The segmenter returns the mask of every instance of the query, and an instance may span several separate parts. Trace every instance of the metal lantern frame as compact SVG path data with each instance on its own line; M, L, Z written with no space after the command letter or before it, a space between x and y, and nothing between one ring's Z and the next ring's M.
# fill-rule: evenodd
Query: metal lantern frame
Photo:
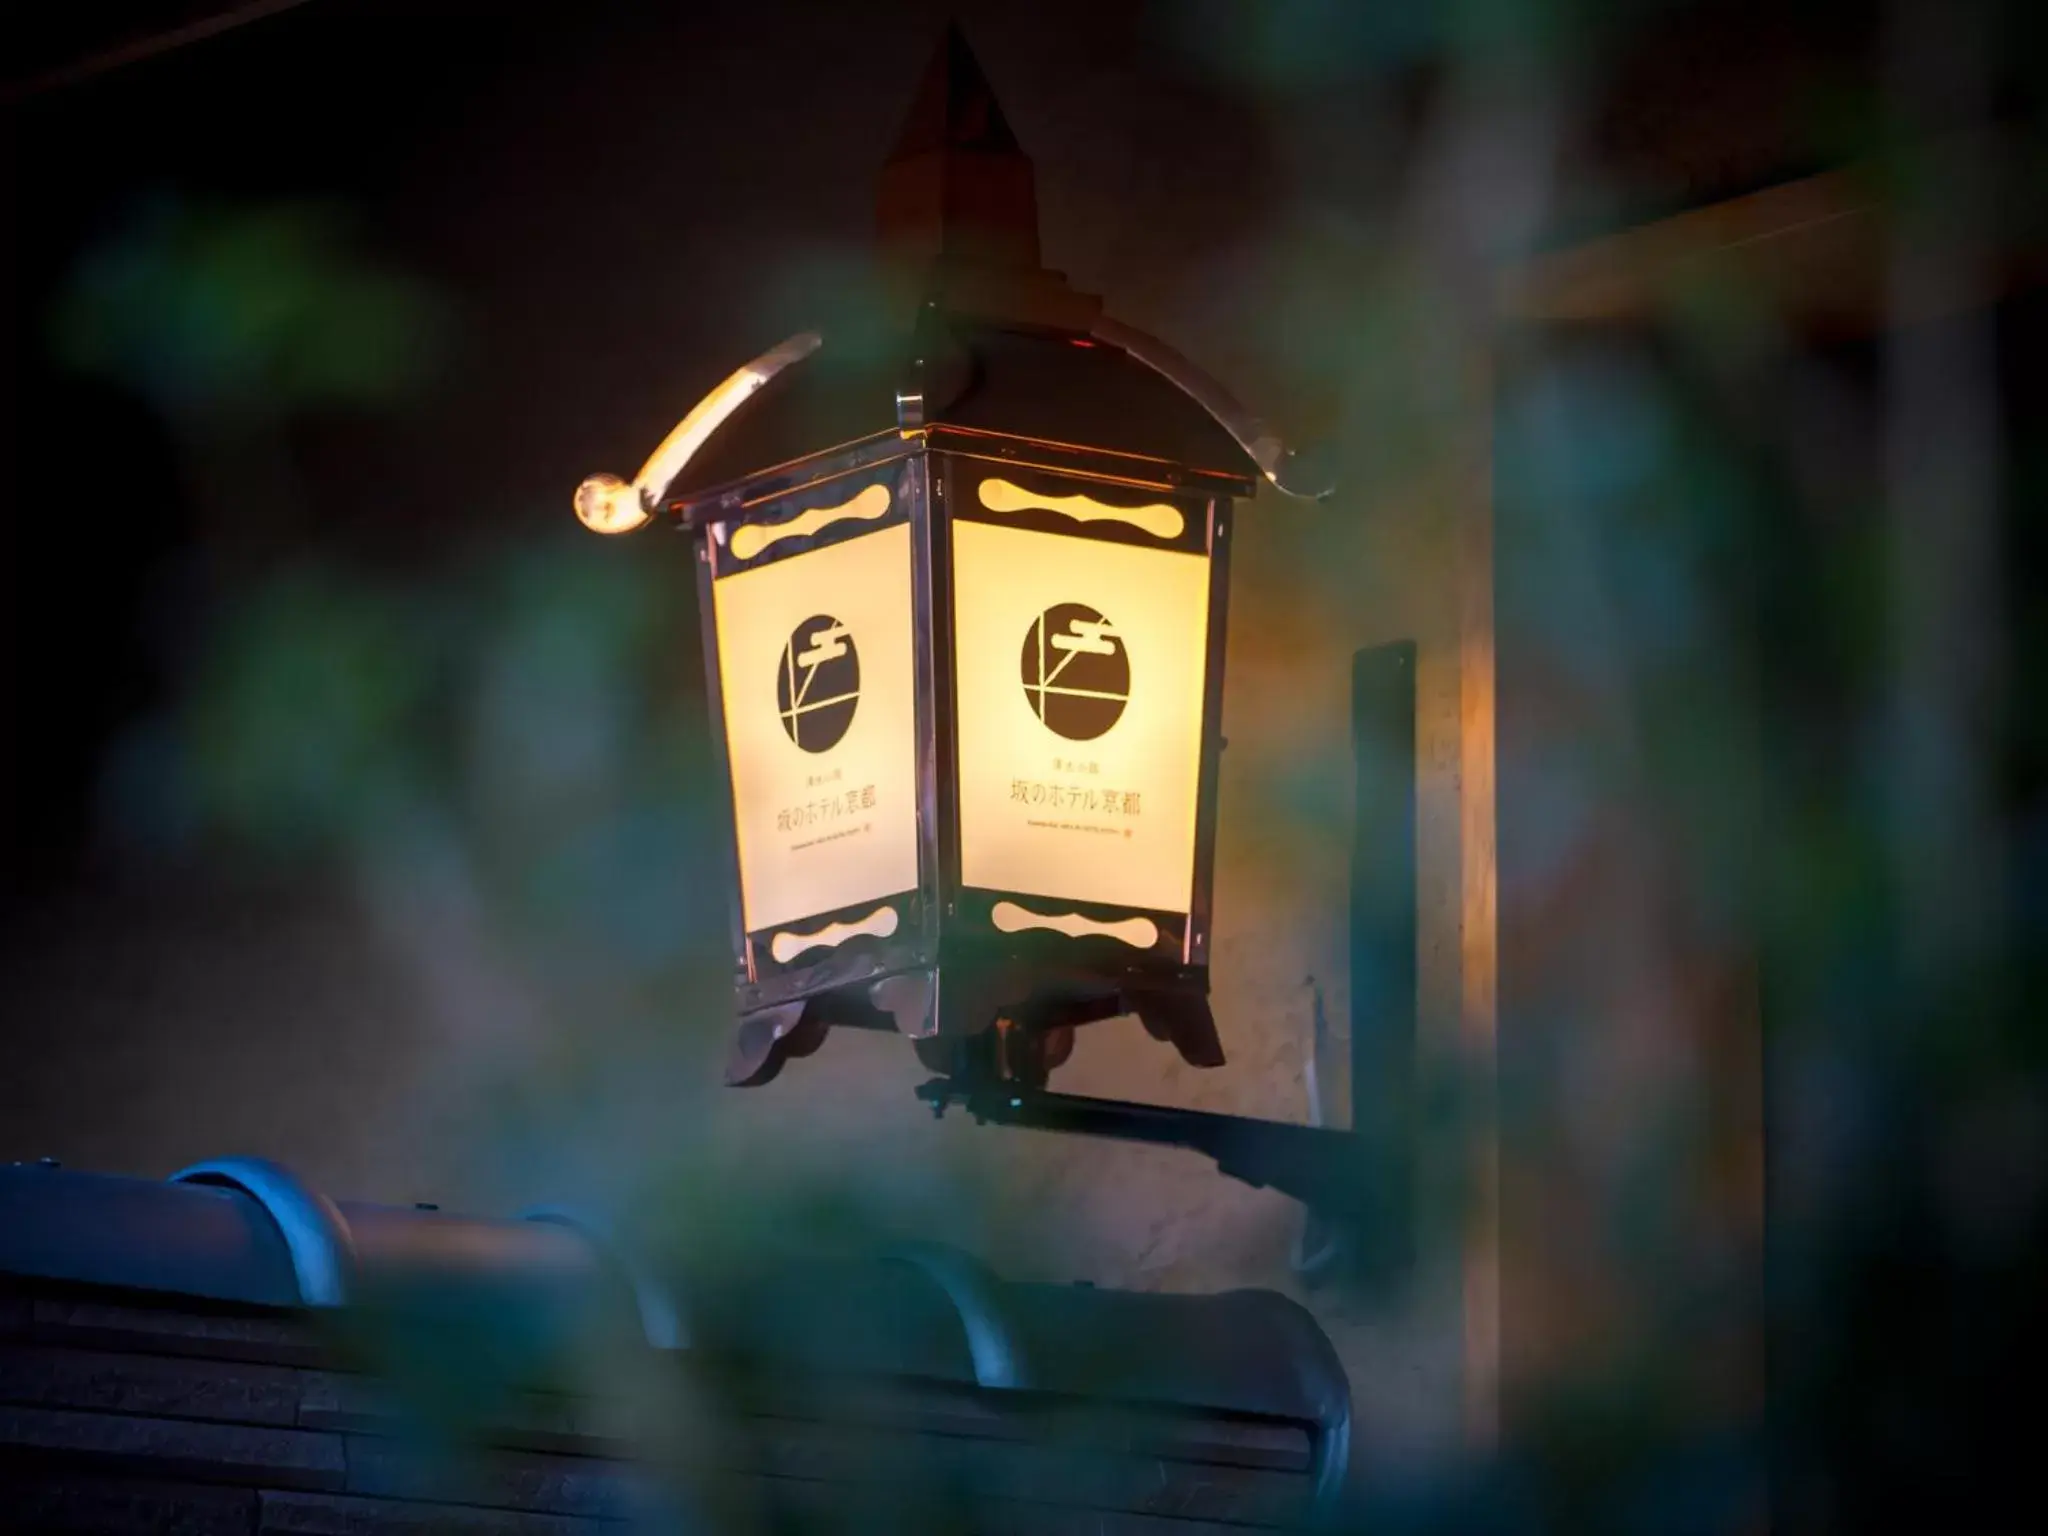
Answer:
M910 529L918 875L889 934L853 933L814 959L772 954L777 930L850 927L882 897L749 932L743 916L737 822L724 850L737 1026L725 1074L729 1085L768 1083L791 1058L812 1054L834 1026L896 1030L910 1037L933 1077L917 1093L936 1115L958 1103L980 1121L1196 1149L1238 1181L1281 1189L1339 1224L1372 1219L1387 1205L1382 1182L1360 1176L1361 1141L1351 1132L1050 1092L1044 1087L1079 1025L1130 1013L1197 1067L1225 1060L1207 998L1233 510L1264 479L1291 497L1321 501L1330 491L1315 470L1176 352L1107 318L1053 341L1111 345L1197 402L1244 455L1255 476L1094 446L927 420L960 387L959 345L929 305L895 391L896 427L700 491L670 496L666 489L726 418L778 375L821 349L815 333L793 338L730 377L678 426L632 483L595 475L578 491L578 515L599 531L624 532L663 516L693 540L713 744L729 802L734 791L715 600L716 582L900 524ZM1100 934L998 931L991 920L996 902L1048 899L965 884L961 877L952 604L952 531L959 521L982 521L963 489L988 468L1031 481L1049 493L1170 503L1185 515L1184 533L1150 545L1206 556L1207 606L1191 901L1185 915L1058 899L1078 915L1107 925L1137 915L1181 922L1141 953ZM814 518L880 483L892 489L888 510L870 518ZM1075 537L1129 539L1121 532L1033 517L1035 529ZM741 529L756 529L757 551L742 560L732 549Z
M713 493L672 503L668 514L693 536L716 756L729 791L734 779L721 708L728 679L720 655L713 588L719 580L906 523L910 530L916 733L917 883L909 892L750 931L742 915L737 835L726 847L738 1030L727 1075L736 1085L769 1081L790 1056L807 1054L832 1027L893 1027L918 1043L920 1057L936 1071L1039 1083L1065 1051L1073 1025L1131 1013L1196 1066L1224 1060L1207 999L1232 507L1256 488L1253 478L1105 449L920 421L927 391L914 360L909 381L897 393L897 429L802 458ZM963 520L1202 556L1206 563L1207 615L1197 780L1191 899L1185 913L971 886L962 879L956 655L953 640L953 528ZM973 503L973 480L990 470L1048 496L1083 494L1106 506L1171 504L1185 519L1180 535L1160 538L1108 517L1078 524L1054 512L991 514ZM1074 917L1099 929L1141 918L1154 926L1157 940L1141 949L1103 932L999 931L993 915L1005 903L1038 916ZM891 489L889 510L874 519L836 519L805 534L790 527L879 483ZM861 933L778 958L776 939L803 940L857 923L887 901L899 908L888 936ZM746 527L770 535L744 560L734 547Z

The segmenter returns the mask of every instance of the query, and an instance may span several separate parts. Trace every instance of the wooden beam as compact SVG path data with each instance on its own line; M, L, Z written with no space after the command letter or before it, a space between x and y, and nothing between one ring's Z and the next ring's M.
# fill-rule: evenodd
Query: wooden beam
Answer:
M1722 300L1745 303L1797 332L1844 340L1986 304L2040 277L2046 252L2026 238L1984 255L1968 279L1913 299L1910 309L1897 308L1890 279L1894 227L1901 216L1900 176L1861 164L1795 181L1534 258L1504 274L1495 292L1498 311L1503 319L1530 323L1636 325L1654 323L1692 304ZM1937 189L1957 175L1997 175L2010 156L2002 136L1984 132L1941 142L1903 164L1919 187ZM2011 191L2038 204L2041 193L2013 178ZM2038 229L2039 217L2008 223Z

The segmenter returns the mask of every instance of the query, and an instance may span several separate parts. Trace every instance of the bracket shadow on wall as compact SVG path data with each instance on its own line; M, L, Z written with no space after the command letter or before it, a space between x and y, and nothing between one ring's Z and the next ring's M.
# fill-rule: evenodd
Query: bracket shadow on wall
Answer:
M1355 782L1349 913L1350 1025L1348 1058L1350 1129L1326 1126L1341 1111L1324 1101L1339 1043L1331 1040L1318 989L1310 1072L1312 1124L1291 1124L1205 1111L1059 1093L991 1075L965 1074L933 1078L916 1090L937 1116L960 1104L976 1121L1188 1149L1212 1157L1221 1172L1250 1186L1275 1188L1306 1207L1295 1267L1310 1284L1328 1280L1379 1287L1405 1276L1413 1263L1417 980L1415 643L1405 640L1361 650L1353 658L1352 725Z

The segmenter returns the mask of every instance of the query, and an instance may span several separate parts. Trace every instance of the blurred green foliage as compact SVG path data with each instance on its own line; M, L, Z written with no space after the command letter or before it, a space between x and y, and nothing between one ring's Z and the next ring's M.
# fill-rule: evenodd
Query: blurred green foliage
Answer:
M174 421L203 416L280 421L296 410L386 405L408 398L431 374L446 336L443 313L426 286L366 254L350 218L340 207L317 203L207 206L167 195L132 210L84 262L52 322L58 355L71 367L120 380L143 393Z
M198 814L209 827L286 854L344 849L376 837L418 810L431 789L430 710L435 698L432 648L416 606L386 591L348 586L332 572L294 572L256 591L213 638L193 692L186 774Z

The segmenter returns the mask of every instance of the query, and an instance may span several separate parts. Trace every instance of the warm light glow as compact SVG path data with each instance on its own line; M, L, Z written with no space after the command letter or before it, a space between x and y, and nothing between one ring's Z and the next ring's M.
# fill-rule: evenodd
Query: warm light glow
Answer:
M1031 492L1005 479L982 480L977 491L982 506L1003 514L1043 508L1084 523L1102 520L1121 521L1167 541L1179 537L1185 528L1185 517L1179 509L1167 503L1154 503L1131 507L1114 506L1083 494L1056 496Z
M1011 933L1034 929L1052 930L1072 937L1105 936L1139 949L1150 948L1158 942L1159 930L1150 918L1137 917L1111 922L1100 922L1075 913L1041 915L1007 901L994 903L991 914L993 924L1000 932Z
M719 579L712 583L721 699L732 777L744 923L750 934L912 890L917 882L917 795L910 530L902 523Z
M975 888L1184 913L1191 909L1206 660L1209 566L1204 556L964 521L953 525L959 806L962 880Z
M733 533L730 543L731 554L740 561L751 560L781 539L811 536L834 522L846 519L872 520L886 514L892 498L887 484L872 484L848 501L833 505L812 508L785 523L766 525L748 522Z
M642 502L637 488L610 474L598 474L587 478L577 489L573 503L579 520L586 528L601 534L614 535L632 532L645 525L652 517Z
M770 953L779 964L786 964L811 948L836 946L852 938L865 935L884 939L895 933L899 924L899 916L894 906L883 906L865 918L852 922L829 924L823 929L807 934L786 931L776 933L770 943Z

